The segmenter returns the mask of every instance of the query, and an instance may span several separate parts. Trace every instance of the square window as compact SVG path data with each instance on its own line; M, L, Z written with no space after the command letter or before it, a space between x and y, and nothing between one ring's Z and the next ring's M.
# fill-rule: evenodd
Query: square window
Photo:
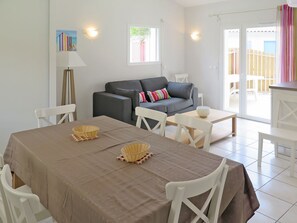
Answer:
M146 27L138 26L130 26L129 29L129 64L139 64L156 63L160 62L159 54L159 37L159 28Z

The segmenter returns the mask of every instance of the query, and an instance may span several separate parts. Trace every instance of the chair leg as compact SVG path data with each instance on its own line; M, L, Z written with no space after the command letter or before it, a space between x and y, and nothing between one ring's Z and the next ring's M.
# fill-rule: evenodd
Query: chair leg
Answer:
M274 149L275 157L278 157L278 142L275 142L274 145Z
M295 142L291 148L291 152L290 163L290 176L293 177L294 177L295 167L295 160L296 148L296 144Z
M262 158L263 143L263 137L261 133L259 133L258 142L258 166L261 166Z

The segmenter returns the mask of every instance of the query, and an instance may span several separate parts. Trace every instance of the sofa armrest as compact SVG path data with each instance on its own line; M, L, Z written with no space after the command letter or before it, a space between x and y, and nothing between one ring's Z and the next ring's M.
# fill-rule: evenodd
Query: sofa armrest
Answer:
M167 88L169 95L174 97L188 99L192 98L192 96L191 94L193 90L194 85L192 84L194 83L189 83L173 82L169 82Z
M105 115L127 123L131 123L132 109L132 103L131 99L127 97L114 94L105 92L95 92L93 95L93 117L103 115Z
M196 87L194 87L192 91L193 106L195 109L197 107L199 102L198 97L198 88Z

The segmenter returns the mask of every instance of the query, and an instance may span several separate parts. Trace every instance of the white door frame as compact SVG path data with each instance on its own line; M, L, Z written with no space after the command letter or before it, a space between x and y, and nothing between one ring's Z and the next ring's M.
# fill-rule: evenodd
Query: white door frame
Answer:
M253 116L247 115L247 94L246 90L241 90L246 88L246 75L241 75L246 73L246 43L247 39L246 30L249 28L269 26L275 25L276 24L273 22L270 23L261 24L253 23L231 24L221 25L221 45L220 50L221 48L220 59L220 72L221 70L220 79L220 103L221 109L224 109L224 101L226 96L225 93L225 86L224 88L225 82L225 45L224 30L229 29L239 29L240 35L239 33L240 42L239 46L240 60L239 70L240 78L239 83L240 87L239 94L239 110L238 117L249 119L262 122L270 123L270 120Z
M241 74L242 68L241 65L242 61L241 56L242 44L241 42L242 28L241 24L222 24L220 34L220 38L221 42L220 47L220 71L221 71L219 76L220 90L220 109L224 110L224 107L225 97L227 97L227 95L225 95L225 68L226 70L225 61L225 39L224 30L229 29L239 29L240 33L239 34L240 45L239 43L240 56L240 60L239 73ZM239 100L241 103L241 91L239 91ZM240 110L238 115L239 117L241 113ZM239 106L239 110L241 108L240 104ZM240 75L240 76L241 77L243 75Z
M51 107L57 106L57 86L56 79L57 81L56 72L56 25L55 16L56 0L49 0L49 101L48 106Z

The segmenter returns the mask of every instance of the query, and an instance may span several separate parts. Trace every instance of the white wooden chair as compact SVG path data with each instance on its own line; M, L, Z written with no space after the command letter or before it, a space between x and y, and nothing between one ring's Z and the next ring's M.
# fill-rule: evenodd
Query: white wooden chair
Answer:
M175 76L175 81L178 82L183 83L187 83L189 82L188 77L190 76L186 73L182 74L177 74L173 75ZM201 100L201 106L205 105L204 104L203 93L198 93L198 98L202 99Z
M5 207L4 202L2 195L3 191L1 184L1 181L0 183L0 219L2 223L6 223L8 222L6 216L6 211L8 207ZM4 165L3 157L1 153L0 156L0 177L2 173L2 169Z
M16 190L12 188L11 181L12 183L12 177L10 169L8 165L4 165L3 171L1 175L1 182L8 205L8 206L12 220L12 222L17 223L22 223L27 222L25 223L50 222L54 222L50 214L42 205L39 200L38 196L34 194Z
M6 215L3 201L1 195L0 198L0 222L3 223L7 223Z
M156 132L160 132L159 133L159 135L164 136L165 134L165 128L167 116L167 114L162 112L150 109L140 107L136 107L135 112L136 116L138 116L137 118L136 127L141 128L141 123L143 122L145 125L148 131L156 133ZM150 127L146 119L150 119L159 122L152 128ZM159 127L159 131L158 130Z
M194 223L201 219L207 223L217 223L218 219L221 201L225 183L228 170L228 165L226 165L226 158L224 158L218 168L210 174L204 177L197 179L189 181L177 182L170 182L166 184L166 195L167 199L172 201L169 216L167 223L178 223L180 213L182 204L183 203L191 209L197 216L190 222ZM189 198L197 196L206 192L210 191L208 196L204 204L200 210L189 200ZM208 208L208 212L206 212Z
M13 223L12 220L8 205L1 181L0 179L0 220L1 219L3 223ZM3 156L4 155L0 154L0 178L3 172L2 170L4 166L4 161ZM30 188L26 186L21 186L23 187L18 188L18 190L23 191L30 191Z
M278 145L284 146L291 149L290 160L290 176L294 176L295 157L297 146L297 131L292 129L297 128L297 107L295 108L292 107L292 104L296 104L296 100L286 95L286 99L282 99L273 105L273 108L275 112L274 117L272 117L272 123L274 123L272 127L265 131L259 131L258 152L258 166L261 166L262 159L263 141L264 139L269 140L274 143L275 151L275 156L278 156ZM282 106L287 112L280 111Z
M46 108L40 108L35 110L35 114L38 121L38 128L42 127L43 126L42 123L46 123L48 125L55 125L49 119L49 117L54 116L63 115L62 117L57 124L61 124L67 117L68 115L69 122L72 122L74 120L73 113L75 112L76 106L75 104L68 104L70 105L65 105L61 106Z
M205 151L209 151L210 145L210 139L212 131L212 128L213 124L207 121L199 119L189 116L180 114L176 114L175 117L176 123L178 124L176 132L175 139L179 142L185 142L185 138L190 141L190 145L197 148L197 144L200 140L204 139L203 150ZM190 134L189 128L194 130L194 135Z
M175 74L175 80L176 82L187 83L189 82L188 77L190 76L186 73L182 74Z

